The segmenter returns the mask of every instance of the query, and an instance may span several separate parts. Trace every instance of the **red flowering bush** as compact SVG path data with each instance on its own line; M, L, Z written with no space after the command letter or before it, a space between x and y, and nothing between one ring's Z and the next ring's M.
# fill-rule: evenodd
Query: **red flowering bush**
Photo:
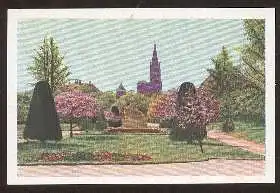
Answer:
M63 152L60 152L56 153L42 153L40 159L44 161L60 161L64 160L64 159L67 154L68 153Z
M51 153L42 153L39 159L42 161L46 162L67 161L93 161L102 162L123 161L145 161L152 160L151 156L150 156L143 154L120 153L110 152L104 151L106 152L93 152L95 153L87 152L83 152L67 153L63 152Z
M110 152L98 152L94 154L93 155L93 159L99 161L112 161L112 155L114 155Z

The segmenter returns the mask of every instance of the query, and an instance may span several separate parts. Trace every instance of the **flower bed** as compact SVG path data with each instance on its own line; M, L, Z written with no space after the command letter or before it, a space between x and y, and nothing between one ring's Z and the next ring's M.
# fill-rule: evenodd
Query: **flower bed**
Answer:
M167 131L164 130L159 128L122 128L118 127L120 128L109 128L105 130L103 130L107 133L162 133L167 134Z
M152 160L151 156L138 154L123 153L101 152L96 152L92 153L88 152L77 152L73 153L67 152L69 153L64 152L60 152L58 153L42 153L38 161L45 162L67 161L89 161L102 162L106 162L129 161L147 161Z

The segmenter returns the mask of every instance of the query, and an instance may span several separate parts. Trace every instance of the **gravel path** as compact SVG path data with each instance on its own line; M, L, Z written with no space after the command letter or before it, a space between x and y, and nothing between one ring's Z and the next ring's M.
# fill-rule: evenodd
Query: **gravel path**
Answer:
M223 143L246 150L252 152L264 155L265 153L265 145L263 144L258 144L252 141L245 140L243 139L239 139L235 137L233 137L223 132L212 130L211 130L207 132L207 137L213 139L217 140Z
M28 177L40 176L57 177L85 177L89 176L93 177L106 176L124 176L131 175L140 176L147 175L158 176L169 175L178 176L185 175L198 176L205 175L216 176L220 175L231 176L247 176L264 175L264 160L233 160L213 159L213 160L198 162L181 163L161 164L130 165L85 165L67 166L63 165L47 166L18 166L18 175Z

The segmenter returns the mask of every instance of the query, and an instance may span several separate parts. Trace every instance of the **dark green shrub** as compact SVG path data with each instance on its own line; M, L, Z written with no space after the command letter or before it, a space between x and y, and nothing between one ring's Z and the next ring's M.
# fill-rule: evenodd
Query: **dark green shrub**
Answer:
M95 124L95 129L98 130L102 131L103 130L107 128L107 122L106 121L98 120L97 120Z
M52 94L49 84L45 81L40 81L36 83L31 101L28 115L25 129L23 134L24 138L37 139L41 141L48 140L62 140L62 134L59 120L55 106L54 100Z
M195 140L200 141L204 139L207 135L206 127L198 128L189 128L185 129L185 128L176 127L172 129L170 133L170 139L175 140L184 141L184 140L189 142L187 143L191 143Z
M111 127L121 127L122 123L122 121L120 120L108 120L108 126Z
M81 129L82 130L86 131L93 130L95 127L95 122L97 122L93 119L83 118L79 120L78 123L78 124Z
M226 132L230 132L234 130L235 128L235 126L233 120L229 119L225 119L227 120L223 123L222 130L222 131Z
M170 119L164 119L166 120L161 120L159 124L159 127L162 128L172 128L172 120Z

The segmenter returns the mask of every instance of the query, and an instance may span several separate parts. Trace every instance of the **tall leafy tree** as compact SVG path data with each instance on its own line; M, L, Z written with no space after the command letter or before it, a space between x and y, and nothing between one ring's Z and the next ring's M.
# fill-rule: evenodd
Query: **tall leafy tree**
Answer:
M232 118L231 100L230 93L235 87L235 82L234 77L237 73L237 69L233 66L233 63L229 54L226 48L223 46L221 51L216 57L212 58L212 62L214 65L214 69L209 69L208 71L213 78L213 85L211 85L210 90L220 99L222 99L222 115L225 119L224 127L223 127L225 131L233 130L234 126Z
M235 104L233 104L235 111L237 115L247 119L263 122L265 117L265 21L260 19L248 19L243 21L244 29L245 36L247 40L245 44L240 48L241 63L240 67L240 71L244 77L245 75L247 85L243 88L239 87L235 91L231 93L232 98Z
M259 19L247 19L243 21L245 35L247 42L241 49L242 72L243 72L251 83L256 87L264 92L265 84L265 28L265 20Z
M210 85L210 89L214 94L220 98L221 97L230 90L232 86L232 82L231 77L234 70L234 68L233 63L229 54L225 46L223 46L221 52L216 56L211 59L211 60L214 65L214 69L208 69L208 71L212 77L213 79L213 83L214 84Z
M36 55L35 53L33 64L31 64L28 68L29 71L37 81L41 81L43 80L48 82L50 86L52 92L56 91L58 87L59 87L65 84L70 73L68 66L63 62L64 56L60 55L59 49L53 37L50 37L46 36L43 41L43 43L37 51L36 49Z

